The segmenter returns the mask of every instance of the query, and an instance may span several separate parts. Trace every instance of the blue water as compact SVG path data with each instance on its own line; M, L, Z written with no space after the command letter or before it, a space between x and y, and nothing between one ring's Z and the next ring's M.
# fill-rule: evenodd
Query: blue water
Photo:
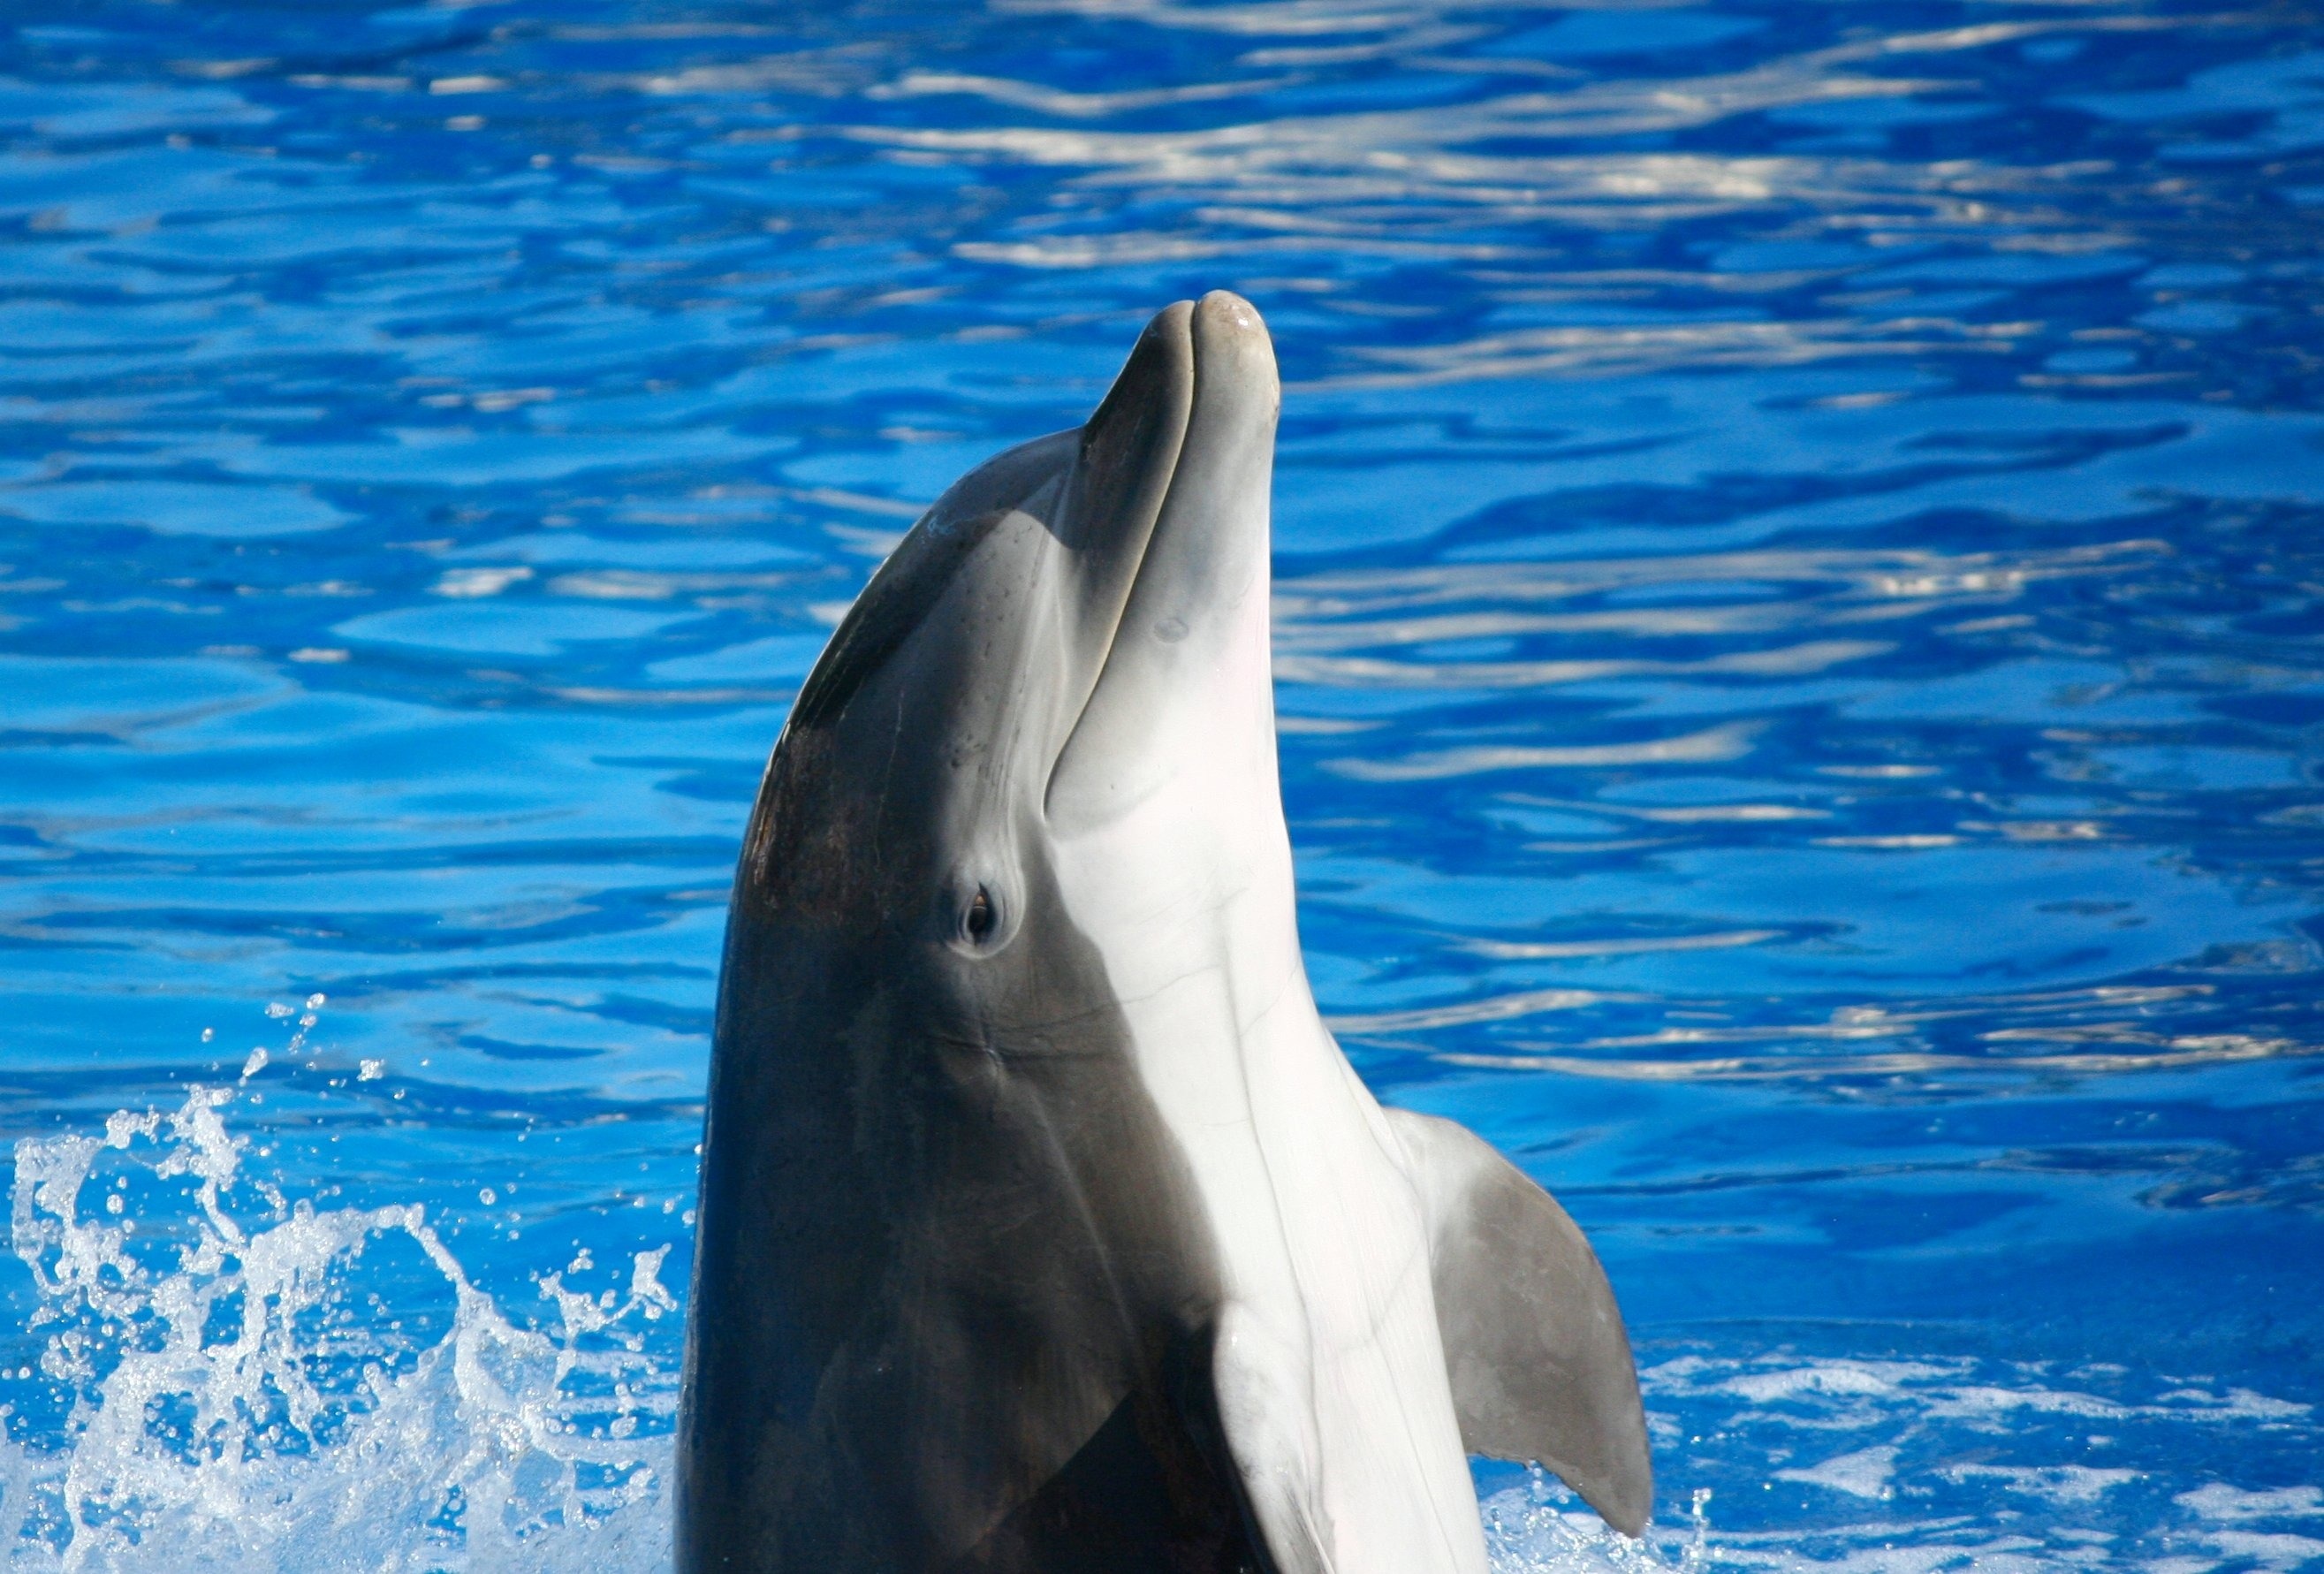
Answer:
M0 1118L16 1146L12 1256L0 1263L0 1531L14 1569L644 1570L666 1566L667 1461L711 996L731 859L762 756L830 625L923 503L978 458L1084 417L1152 309L1222 285L1266 312L1287 380L1277 507L1282 755L1313 977L1359 1069L1385 1099L1468 1119L1558 1192L1599 1243L1637 1339L1660 1475L1653 1545L1625 1551L1551 1485L1482 1468L1500 1568L2285 1574L2324 1559L2324 22L2306 5L1763 0L1572 10L1402 0L364 4L15 0L0 62Z

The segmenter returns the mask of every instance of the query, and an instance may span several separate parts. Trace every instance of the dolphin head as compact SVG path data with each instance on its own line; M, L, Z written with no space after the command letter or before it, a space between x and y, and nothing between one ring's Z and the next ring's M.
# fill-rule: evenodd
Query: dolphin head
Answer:
M1287 840L1277 796L1268 653L1268 495L1278 391L1270 341L1249 303L1221 292L1158 313L1086 425L1013 449L961 479L927 512L863 591L804 686L770 760L747 834L730 916L714 1052L679 1452L681 1565L803 1567L945 1567L1130 1406L1149 1405L1167 1350L1189 1348L1218 1301L1213 1249L1185 1165L1133 1062L1160 1034L1139 1027L1121 970L1203 950L1194 935L1232 886L1263 888L1296 967ZM1157 1478L1211 1494L1180 1517L1240 1534L1219 1477L1156 1466Z
M992 972L1044 902L1087 906L1093 897L1057 889L1058 846L1154 837L1157 818L1185 856L1232 856L1239 843L1281 844L1268 661L1268 489L1279 392L1270 339L1250 303L1222 291L1157 314L1087 424L1010 450L962 478L928 511L862 594L804 687L774 760L745 847L745 886L796 920L921 946L940 976ZM989 983L958 978L948 992L999 1004ZM1151 905L1169 893L1114 891L1104 900Z

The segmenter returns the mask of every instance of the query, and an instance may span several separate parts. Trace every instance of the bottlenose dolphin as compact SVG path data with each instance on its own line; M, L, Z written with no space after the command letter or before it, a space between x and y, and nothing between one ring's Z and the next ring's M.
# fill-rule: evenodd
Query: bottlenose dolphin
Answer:
M1320 1020L1303 967L1277 774L1269 664L1268 495L1279 391L1269 338L1248 302L1221 292L1157 315L1087 425L1013 449L959 480L911 530L835 633L778 740L747 829L729 922L715 1038L676 1469L680 1574L1484 1574L1488 1561L1466 1453L1542 1462L1625 1532L1639 1531L1652 1495L1645 1430L1628 1344L1609 1286L1580 1230L1545 1193L1462 1126L1377 1105Z

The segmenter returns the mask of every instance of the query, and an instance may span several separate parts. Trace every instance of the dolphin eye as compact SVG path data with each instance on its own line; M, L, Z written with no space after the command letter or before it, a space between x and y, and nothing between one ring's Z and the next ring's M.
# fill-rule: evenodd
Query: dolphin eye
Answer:
M945 943L956 952L974 958L986 958L1005 949L1012 940L1019 921L1014 885L988 867L981 880L973 875L947 882L937 910L938 928Z
M1000 898L992 894L992 885L978 885L967 901L953 911L953 946L973 954L991 950L1010 938Z

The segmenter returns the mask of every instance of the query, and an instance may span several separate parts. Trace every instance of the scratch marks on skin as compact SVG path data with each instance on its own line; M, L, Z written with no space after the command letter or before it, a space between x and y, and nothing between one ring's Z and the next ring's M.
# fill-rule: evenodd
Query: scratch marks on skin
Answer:
M894 782L898 755L901 747L906 718L906 709L902 696L899 694L896 699L889 749L881 773L878 800L881 811L878 819L884 821Z

